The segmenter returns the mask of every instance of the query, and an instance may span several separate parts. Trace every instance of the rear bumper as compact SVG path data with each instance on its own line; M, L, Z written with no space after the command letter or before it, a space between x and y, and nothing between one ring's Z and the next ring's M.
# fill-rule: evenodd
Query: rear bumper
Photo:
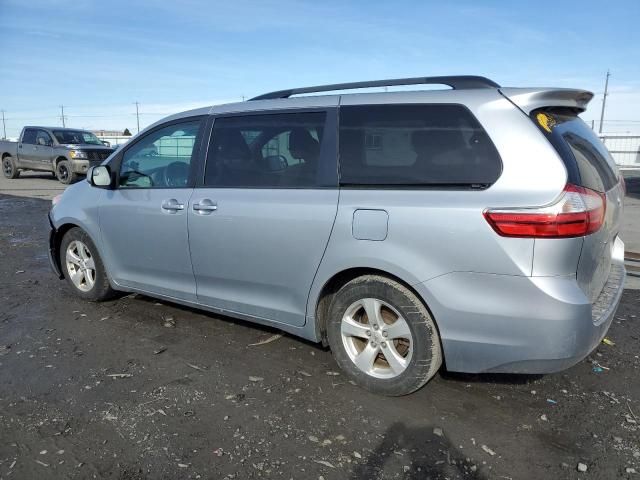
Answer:
M452 273L415 286L425 297L436 319L440 332L447 370L474 373L487 372L539 374L560 371L578 363L593 351L602 340L611 324L622 295L625 272L623 263L616 262L611 264L611 273L598 299L592 305L577 283L575 276L527 277L496 275L467 272Z

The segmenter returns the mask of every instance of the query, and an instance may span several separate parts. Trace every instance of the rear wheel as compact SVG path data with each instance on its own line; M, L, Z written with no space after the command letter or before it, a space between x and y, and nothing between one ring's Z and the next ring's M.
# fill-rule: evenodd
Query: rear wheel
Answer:
M406 395L420 388L432 378L442 364L442 357L439 337L435 324L428 311L415 294L401 284L385 277L374 275L367 275L353 280L342 287L336 294L330 307L327 328L328 338L334 357L341 368L359 385L372 392L392 396Z
M78 175L72 171L70 163L68 160L60 160L56 165L56 176L59 181L64 184L69 184L73 183L78 180Z
M13 158L10 156L5 156L2 160L2 167L3 173L6 178L13 179L18 178L20 172L16 167Z
M61 242L60 255L60 261L65 277L77 295L87 300L94 301L101 301L112 297L114 292L109 283L104 266L95 246L87 234L79 228L75 227L66 232Z

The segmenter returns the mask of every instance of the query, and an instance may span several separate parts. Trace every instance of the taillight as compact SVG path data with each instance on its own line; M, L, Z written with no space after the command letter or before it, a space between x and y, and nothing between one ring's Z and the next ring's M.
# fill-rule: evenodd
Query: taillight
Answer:
M620 183L622 188L623 194L624 195L626 196L627 191L626 187L626 183L622 174L620 174Z
M567 238L585 236L598 231L604 223L606 203L606 195L583 187L567 184L559 200L550 206L538 208L492 209L485 210L484 215L487 221L499 235L509 237L532 238Z

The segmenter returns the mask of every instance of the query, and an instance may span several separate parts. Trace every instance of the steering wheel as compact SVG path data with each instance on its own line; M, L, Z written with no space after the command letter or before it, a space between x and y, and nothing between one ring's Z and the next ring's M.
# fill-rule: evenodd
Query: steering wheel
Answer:
M176 161L171 163L165 167L163 174L163 178L165 186L172 187L183 187L187 185L188 179L189 169L189 165L183 162Z

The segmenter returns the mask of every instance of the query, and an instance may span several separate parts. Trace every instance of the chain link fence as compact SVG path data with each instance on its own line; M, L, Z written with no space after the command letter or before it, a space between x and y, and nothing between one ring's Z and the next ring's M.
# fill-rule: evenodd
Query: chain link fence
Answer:
M603 142L613 157L617 165L623 170L640 170L640 135L601 135L600 137Z

